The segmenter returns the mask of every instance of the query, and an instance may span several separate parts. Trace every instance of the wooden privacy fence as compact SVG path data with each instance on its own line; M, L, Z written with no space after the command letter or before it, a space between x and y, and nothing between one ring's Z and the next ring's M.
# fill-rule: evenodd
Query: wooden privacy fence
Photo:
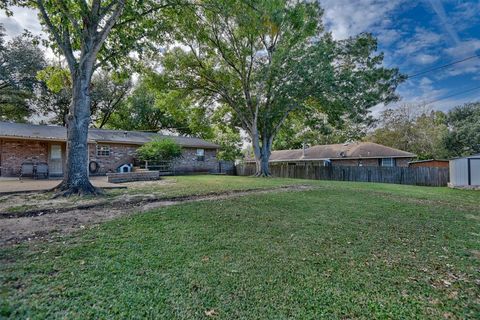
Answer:
M270 165L271 173L274 177L327 180L388 183L414 185L427 186L447 186L449 179L449 168L414 167L380 167L366 166L362 167L354 166L322 166L311 163L298 163L294 164L282 163L275 163ZM244 163L236 166L237 175L244 176L253 175L255 172L255 163Z

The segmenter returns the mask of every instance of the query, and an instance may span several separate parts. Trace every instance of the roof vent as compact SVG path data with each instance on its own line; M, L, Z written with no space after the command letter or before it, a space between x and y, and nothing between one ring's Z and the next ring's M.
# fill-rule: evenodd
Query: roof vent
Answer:
M124 137L127 137L128 132L126 131L124 131Z
M343 151L338 154L342 157L346 157L346 153Z

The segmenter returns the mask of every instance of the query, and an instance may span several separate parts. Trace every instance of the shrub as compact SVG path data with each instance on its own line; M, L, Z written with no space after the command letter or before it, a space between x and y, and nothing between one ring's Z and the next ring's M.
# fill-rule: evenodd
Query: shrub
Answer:
M170 139L156 139L145 144L138 149L137 148L137 153L140 160L147 161L170 161L181 157L181 148L174 140Z

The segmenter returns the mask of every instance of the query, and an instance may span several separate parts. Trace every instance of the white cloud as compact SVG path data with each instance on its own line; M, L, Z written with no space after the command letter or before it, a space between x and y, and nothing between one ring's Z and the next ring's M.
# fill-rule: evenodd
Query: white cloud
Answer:
M450 17L448 17L440 0L428 0L431 6L437 15L439 19L441 24L446 31L449 35L455 44L459 44L460 43L460 39L455 28L454 27L451 23L451 21Z
M457 58L465 57L473 55L475 51L480 50L480 39L472 39L470 40L462 41L457 44L454 46L448 48L444 50L448 55L452 57Z
M371 26L389 24L388 14L397 9L399 5L406 1L402 0L359 0L355 1L345 0L319 0L325 11L325 21L328 28L336 39L344 39L362 32L371 31Z
M7 41L17 36L20 36L25 30L29 30L33 35L39 36L44 39L46 38L46 34L43 32L42 27L38 19L37 11L32 9L19 7L12 7L13 16L7 17L4 11L0 11L0 23L5 27L6 31L6 37ZM59 56L53 52L51 48L44 48L47 59L54 59Z
M432 54L418 53L412 60L418 64L424 65L431 64L439 59L439 56L431 55Z
M433 50L443 43L444 40L441 34L427 29L422 27L416 27L414 35L412 37L403 40L399 43L395 52L398 55L413 55L419 53L420 51L424 52L429 50Z
M14 7L12 8L13 16L9 17L6 15L4 11L0 11L0 21L5 27L8 38L12 38L21 34L26 29L30 31L35 35L44 35L43 31L38 19L37 11L29 8Z
M434 83L430 78L426 77L422 77L418 83L419 95L416 95L414 99L416 100L420 100L427 103L440 98L448 92L446 89L436 89L433 84Z
M476 55L476 51L480 49L480 39L473 39L471 40L463 41L456 45L445 49L444 51L449 58L456 61L468 58ZM444 71L443 77L454 76L469 74L475 75L480 74L480 58L472 58L460 63L456 64L449 68Z
M458 3L454 10L450 15L450 19L455 26L456 30L460 31L468 29L477 24L480 20L480 1L474 2L470 2L464 1Z
M458 30L462 30L470 28L479 20L480 14L480 2L460 2L447 14L444 9L442 2L439 0L428 0L428 2L438 17L440 24L445 30L451 40L451 44L443 50L444 56L448 57L451 61L457 61L475 55L477 50L480 50L480 39L469 39L463 40L459 37ZM470 59L470 60L460 63L446 69L438 75L438 78L442 78L461 75L471 74L475 75L480 73L480 59Z
M407 104L418 105L422 105L441 98L443 96L449 92L445 89L439 89L435 88L434 83L430 78L426 77L421 78L406 82L400 86L397 90L398 94L403 98L399 101L388 105L387 106L380 104L371 109L372 115L376 117L379 116L382 111L388 108L395 108L402 105ZM433 104L432 107L435 108Z
M406 104L421 105L426 104L434 110L447 111L456 106L462 105L469 102L476 101L480 101L480 91L473 91L455 96L450 97L448 96L469 89L468 84L466 87L456 88L452 91L452 87L441 87L435 86L435 81L428 77L423 77L414 81L403 83L399 88L398 92L402 96L402 100L390 106L394 108L399 105ZM377 109L376 114L385 109L385 106Z
M384 46L389 46L399 41L401 38L403 34L400 30L396 29L384 29L379 33L377 37L380 44Z

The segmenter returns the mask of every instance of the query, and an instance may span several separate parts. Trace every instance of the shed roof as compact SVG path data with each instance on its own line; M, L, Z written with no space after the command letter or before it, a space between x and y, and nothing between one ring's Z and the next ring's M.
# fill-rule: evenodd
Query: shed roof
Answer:
M480 158L480 153L478 154L474 154L469 156L457 157L451 159L451 160L466 159L472 159L472 158L476 159Z
M170 138L177 142L180 146L185 147L209 148L214 149L219 148L220 146L202 139L193 137L177 136L164 135L156 133L148 132L96 129L90 128L88 134L88 138L89 142L106 143L143 144L157 138L163 139ZM66 141L67 132L65 127L59 126L36 125L19 123L0 122L0 137L39 140Z
M338 144L324 145L318 145L308 148L304 151L301 149L272 151L270 158L270 161L303 161L316 160L339 159L352 159L375 158L412 158L416 156L415 154L397 149L370 142L357 142L353 143Z
M437 162L449 162L449 160L445 159L428 159L424 160L420 160L412 161L408 162L411 164L418 163Z

